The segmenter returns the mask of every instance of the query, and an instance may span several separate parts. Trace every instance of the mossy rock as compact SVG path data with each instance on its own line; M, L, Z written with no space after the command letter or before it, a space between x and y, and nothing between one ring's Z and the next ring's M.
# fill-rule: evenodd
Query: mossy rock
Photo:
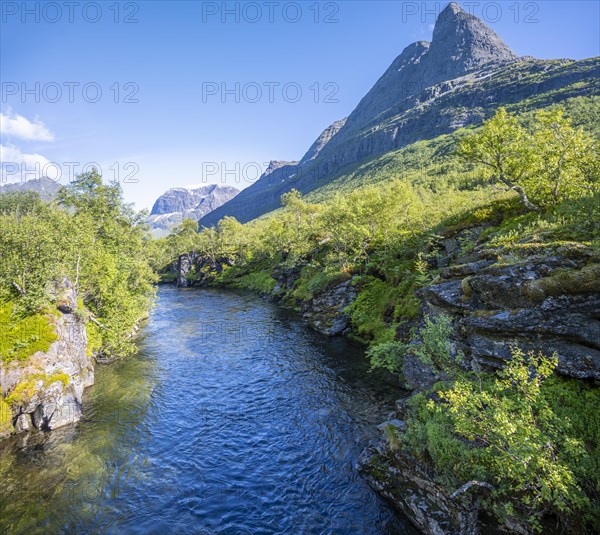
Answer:
M0 438L7 436L11 432L13 428L12 423L12 409L10 405L3 397L0 392Z
M34 396L37 391L47 387L56 382L60 381L63 385L63 389L69 384L69 377L67 373L56 371L50 375L42 372L29 374L26 379L17 384L13 390L6 398L3 402L11 406L17 406L23 404L27 404L30 399ZM41 381L40 389L37 387Z
M564 269L558 270L548 277L542 278L531 282L527 285L526 290L530 298L536 301L541 301L550 296L572 295L576 295L592 293L600 293L600 264L594 264L585 267L580 270L572 270Z
M464 295L463 296L462 300L466 302L467 301L472 297L473 291L471 285L470 286L470 281L473 277L472 276L468 276L461 280L461 289Z

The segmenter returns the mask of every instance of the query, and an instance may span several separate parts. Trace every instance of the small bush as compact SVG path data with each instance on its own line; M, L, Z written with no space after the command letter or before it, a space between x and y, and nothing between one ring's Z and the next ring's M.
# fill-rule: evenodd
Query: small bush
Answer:
M438 385L436 394L428 397L421 394L411 400L406 434L402 437L405 446L433 463L438 481L453 491L469 480L484 481L494 486L494 490L480 496L484 507L503 523L510 520L528 524L531 531L541 531L542 516L553 512L572 532L585 532L585 523L600 527L600 517L597 497L600 490L599 474L600 462L600 418L597 409L600 404L600 389L578 381L566 381L553 374L558 359L532 353L526 354L514 347L511 361L496 376L480 375L463 376L451 385Z
M452 320L447 316L441 315L432 319L428 316L425 317L425 326L421 328L418 334L412 341L410 351L418 357L422 362L435 369L448 372L454 369L459 365L463 358L462 352L454 353L450 338L453 331Z
M395 326L393 314L394 305L398 295L397 289L385 282L373 277L363 276L360 281L361 290L356 300L346 308L346 313L348 313L355 331L362 337L368 340L373 340L373 343L393 342L395 334Z
M404 355L406 351L406 345L399 342L395 341L393 342L386 342L370 347L367 354L370 360L372 369L377 368L384 368L393 373L398 373L402 372Z

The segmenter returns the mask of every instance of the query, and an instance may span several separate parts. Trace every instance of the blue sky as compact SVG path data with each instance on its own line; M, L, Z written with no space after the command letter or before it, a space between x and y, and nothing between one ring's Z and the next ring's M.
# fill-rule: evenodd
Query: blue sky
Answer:
M97 162L106 177L120 177L126 198L140 208L150 208L155 198L170 187L222 180L239 188L248 186L270 159L298 160L322 130L335 120L348 115L403 48L416 40L430 40L435 16L447 2L346 1L336 2L149 2L110 2L82 2L70 8L63 2L0 2L2 20L0 24L1 138L4 179L15 180L24 168L6 167L6 162L27 162L32 170L36 163L58 162L64 183L71 172L81 170L86 163ZM600 13L597 1L510 2L466 2L461 4L488 23L518 54L546 58L567 57L577 59L600 55Z

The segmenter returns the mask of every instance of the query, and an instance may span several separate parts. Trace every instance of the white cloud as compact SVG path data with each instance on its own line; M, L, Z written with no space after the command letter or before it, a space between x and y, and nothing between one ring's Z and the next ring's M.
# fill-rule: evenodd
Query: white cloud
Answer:
M19 138L24 140L37 141L53 141L55 137L53 133L37 118L32 121L20 115L12 113L9 109L6 114L0 112L0 134Z
M46 157L36 153L24 153L18 148L14 146L0 144L0 181L3 183L29 180L39 178L45 174L50 174L43 171L48 171L47 165L51 163Z

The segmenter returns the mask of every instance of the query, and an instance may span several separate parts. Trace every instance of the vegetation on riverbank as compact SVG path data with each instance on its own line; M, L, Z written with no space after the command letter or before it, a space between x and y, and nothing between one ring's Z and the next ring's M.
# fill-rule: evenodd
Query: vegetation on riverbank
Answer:
M287 303L297 307L335 282L351 277L361 292L348 311L356 334L371 345L393 341L397 325L418 315L420 304L414 293L432 281L440 271L431 265L444 232L477 225L487 226L478 241L498 250L506 263L537 250L542 254L572 242L600 253L600 193L598 189L599 163L595 117L600 113L600 99L580 97L556 107L516 117L502 111L471 135L464 129L432 141L420 142L370 162L335 184L338 192L325 187L305 197L293 190L282 197L283 209L243 225L227 216L215 227L198 230L193 221L186 221L170 235L154 242L153 266L171 280L170 269L181 255L200 256L209 260L203 270L218 262L220 271L210 278L210 284L247 287L267 293L276 286L267 280L276 270L302 268L292 289L283 296ZM193 264L187 278L193 284L201 275ZM461 245L464 254L477 245L466 237ZM528 193L533 201L524 202L518 190ZM355 188L364 181L371 184Z
M56 338L52 325L53 311L65 296L58 295L64 277L69 278L79 299L75 312L89 320L90 347L95 353L123 356L134 350L130 335L137 322L146 315L154 297L153 283L156 279L148 263L145 252L150 238L140 216L125 204L118 184L104 184L95 170L79 177L60 191L57 202L43 203L35 193L13 193L0 196L0 319L3 335L0 345L1 361L24 360L37 351L46 351Z
M528 292L551 296L559 285L578 285L597 292L597 266L600 261L600 163L595 129L599 100L583 98L567 102L562 112L557 107L516 117L502 111L475 132L464 130L391 153L361 167L345 179L304 197L293 190L282 198L283 209L244 225L225 217L216 228L197 230L189 222L155 244L154 267L164 269L185 254L190 260L189 281L202 280L204 284L240 286L277 296L296 308L348 279L358 295L345 312L351 320L353 335L368 343L372 365L402 374L404 354L410 351L439 373L444 382L412 399L406 432L396 442L429 464L439 480L451 490L474 478L488 483L493 490L482 496L482 504L503 523L525 525L527 530L540 531L544 514L552 514L579 530L600 525L598 511L600 451L600 423L596 416L599 400L597 386L556 376L553 355L525 354L515 347L510 365L496 373L469 372L460 367L460 355L449 346L449 329L442 318L424 318L424 327L399 340L399 327L419 317L421 305L417 292L437 278L442 269L435 261L443 236L455 230L485 227L480 235L460 238L459 249L464 256L477 247L492 249L499 265L511 265L531 256L548 257L560 251L583 253L591 264L575 273L564 272L527 287ZM289 286L274 282L286 279L288 273L292 280ZM469 292L468 277L463 280L465 295Z
M450 494L467 481L485 482L488 489L481 493L481 505L503 524L520 524L535 532L543 531L543 517L550 512L559 518L565 530L572 533L585 533L587 527L596 531L600 525L599 479L600 459L600 388L587 382L562 378L555 373L556 357L532 353L525 354L517 347L512 348L512 358L503 369L494 374L464 371L446 359L445 370L453 367L452 380L436 384L431 392L418 393L409 400L405 433L390 427L394 448L405 448L426 465L434 467L434 479ZM441 354L426 345L420 351L434 357ZM447 339L443 333L435 339L443 346Z

